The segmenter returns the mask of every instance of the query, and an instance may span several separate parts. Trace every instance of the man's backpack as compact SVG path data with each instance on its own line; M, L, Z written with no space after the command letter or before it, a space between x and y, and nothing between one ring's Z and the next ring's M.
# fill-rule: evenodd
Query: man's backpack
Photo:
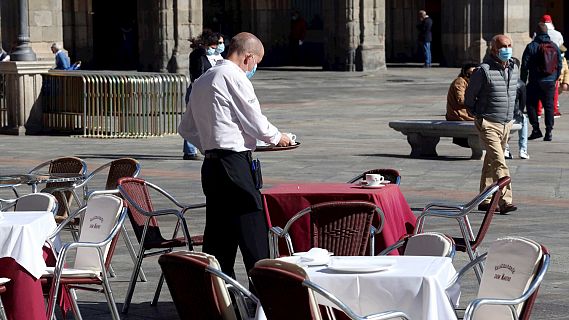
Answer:
M557 46L553 42L550 41L546 42L540 43L538 48L537 63L538 71L544 75L550 75L556 73L558 65L559 58Z

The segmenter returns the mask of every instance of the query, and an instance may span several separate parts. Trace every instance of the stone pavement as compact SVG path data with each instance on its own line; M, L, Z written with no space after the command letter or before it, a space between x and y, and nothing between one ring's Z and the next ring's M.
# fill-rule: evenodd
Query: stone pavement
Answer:
M391 166L402 173L401 189L414 212L418 215L424 205L434 200L468 201L478 193L481 161L469 160L470 150L453 145L450 138L442 138L437 149L440 157L433 159L409 159L410 148L404 136L388 127L388 121L399 119L444 119L447 88L459 69L399 67L372 73L348 73L326 72L309 69L283 69L259 70L253 81L264 112L273 123L282 130L295 132L302 144L298 149L290 151L257 153L262 162L266 187L277 183L298 181L343 182L366 169ZM513 179L514 201L520 209L510 216L496 216L488 234L485 249L490 241L504 235L526 236L545 244L552 252L552 263L541 288L532 319L566 319L569 312L568 259L569 169L569 93L560 96L562 117L557 119L552 143L539 140L529 142L530 161L518 159L517 136L512 138L511 144L515 158L508 162ZM76 155L86 160L91 170L111 159L127 156L140 160L143 168L141 176L163 187L184 202L204 201L200 183L200 161L182 161L182 141L179 137L103 140L54 136L0 136L0 174L22 172L47 159L67 155ZM150 281L137 284L130 311L124 319L170 319L177 317L166 286L157 308L149 305L159 274L157 257L145 259L143 266ZM132 265L121 240L112 263L118 276L112 280L112 286L120 310L125 295ZM103 295L79 292L80 306L85 319L110 319ZM196 211L189 219L192 234L197 234L203 229L204 211ZM463 285L463 301L470 301L474 291L474 277L470 276ZM449 233L457 229L453 223L436 221L433 229ZM455 262L457 268L465 264L464 254L458 253ZM244 283L243 266L238 264L238 279ZM474 220L479 222L482 215L475 215Z

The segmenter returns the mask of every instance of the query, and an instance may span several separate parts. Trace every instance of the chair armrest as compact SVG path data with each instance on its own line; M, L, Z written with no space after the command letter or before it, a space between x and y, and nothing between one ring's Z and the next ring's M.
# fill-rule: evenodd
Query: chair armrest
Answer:
M162 188L154 184L147 181L145 181L145 184L149 187L157 191L162 195L173 203L180 208L184 209L188 207L189 210L191 205L187 206L183 204L176 200L172 195Z
M432 207L439 208L454 209L459 210L463 210L464 206L465 205L461 203L441 202L434 202L427 204L424 209L425 210L426 210Z
M405 313L397 311L390 311L363 316L358 315L345 304L332 294L325 289L314 283L309 280L304 280L302 284L307 287L316 292L334 304L339 309L345 313L350 319L363 320L378 320L391 319L395 318L410 319Z
M183 204L183 208L181 211L183 216L185 213L185 212L191 209L195 209L202 208L206 207L206 203L200 203L196 204Z
M281 227L275 226L277 227L272 227L269 229L269 233L273 233L274 234L278 237L284 237L287 232L285 232Z
M458 218L463 217L469 213L469 211L465 211L459 210L452 208L437 208L433 209L428 209L423 211L420 215L418 219L422 217L433 216L437 217L450 218Z
M447 290L453 286L461 280L464 275L468 270L481 263L485 260L487 256L487 252L482 254L475 259L471 261L459 270L454 277L450 280L445 289L446 290Z
M379 253L376 255L381 256L386 255L393 251L393 250L397 249L401 247L405 244L406 238L404 238L389 246L383 250Z
M68 223L72 221L80 214L87 209L87 205L85 205L75 211L71 214L63 221L57 226L57 228L46 238L52 240Z

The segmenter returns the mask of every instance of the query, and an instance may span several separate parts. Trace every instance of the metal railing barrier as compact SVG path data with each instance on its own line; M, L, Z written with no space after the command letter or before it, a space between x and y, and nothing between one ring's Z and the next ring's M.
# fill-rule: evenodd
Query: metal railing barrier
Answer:
M43 85L41 93L44 129L50 132L69 133L85 137L106 138L136 138L177 134L177 127L185 110L184 98L189 80L184 74L108 71L52 71L42 75Z

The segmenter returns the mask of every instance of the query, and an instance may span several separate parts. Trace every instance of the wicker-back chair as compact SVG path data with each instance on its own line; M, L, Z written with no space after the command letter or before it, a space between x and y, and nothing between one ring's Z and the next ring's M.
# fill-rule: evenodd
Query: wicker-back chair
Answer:
M385 168L381 168L377 169L373 169L363 172L363 173L356 176L347 182L348 183L354 183L360 180L365 178L366 174L380 174L390 183L399 185L401 180L401 178L400 174L397 170L393 169Z
M186 221L184 215L187 210L206 207L204 203L189 205L181 204L174 197L158 186L139 178L122 178L118 180L118 189L121 195L126 201L128 208L128 213L131 224L139 244L139 250L137 254L137 262L134 268L129 285L122 310L123 313L127 313L129 308L130 304L142 263L142 260L146 257L170 252L177 247L185 247L192 251L194 245L203 245L203 236L190 237ZM170 215L175 216L177 221L172 237L167 239L163 237L156 217L165 215ZM153 190L160 195L169 200L172 206L167 209L159 210L155 210L151 198L149 189ZM153 306L157 303L160 293L164 278L162 273L152 302ZM182 229L182 237L177 236L179 229Z
M280 238L284 238L290 255L295 252L289 232L293 223L309 213L310 220L311 247L317 247L325 249L339 256L350 256L365 255L369 242L371 248L369 252L374 252L373 245L376 234L382 231L384 220L383 212L373 203L362 201L333 201L313 205L299 212L290 219L283 228L273 226L269 231L269 242L271 257L275 258L280 256L278 247ZM376 215L380 218L380 227L376 228L372 225L373 220Z
M47 167L48 174L85 174L87 170L87 165L82 159L75 157L62 157L50 160L43 163L30 170L29 174L41 174L41 170L43 170ZM56 197L59 205L55 218L57 223L59 223L66 219L70 210L70 201L73 194L73 190L59 191L59 190L73 186L74 182L48 182L42 192L51 193Z

